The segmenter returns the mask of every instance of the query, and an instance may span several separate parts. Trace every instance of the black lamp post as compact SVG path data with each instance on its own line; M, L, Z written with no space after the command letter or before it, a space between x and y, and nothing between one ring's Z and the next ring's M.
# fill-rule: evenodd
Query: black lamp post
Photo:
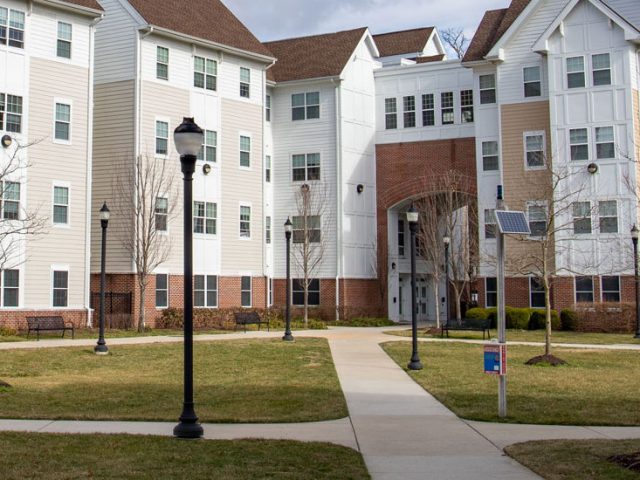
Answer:
M104 355L108 354L108 348L106 344L104 336L105 322L105 293L106 275L105 271L106 255L106 243L108 222L110 217L110 212L107 205L105 201L100 211L100 217L102 233L101 258L100 296L100 308L99 338L97 344L94 348L94 352L100 355Z
M192 206L193 174L195 170L197 155L203 143L204 137L202 129L195 124L194 119L185 117L182 123L174 130L174 140L177 150L180 155L181 169L184 176L184 204L183 208L184 224L184 402L179 424L175 427L173 432L176 437L183 438L200 438L203 434L203 428L199 423L194 409L193 392L193 251Z
M411 265L411 301L412 311L411 315L412 321L412 355L411 360L408 365L408 369L413 370L421 370L423 367L418 354L417 327L417 313L416 290L416 235L419 217L419 214L412 203L410 208L406 213L410 231Z
M634 224L631 230L631 234L633 246L634 272L635 289L636 305L636 332L634 338L640 339L640 290L639 285L638 256L638 245L639 231L635 224Z
M450 308L449 303L449 247L451 239L447 234L443 238L444 247L445 251L445 320L447 324L449 321Z
M286 298L285 316L286 328L284 336L281 338L285 341L293 341L294 339L291 332L291 326L290 305L291 301L290 294L290 244L293 227L292 223L288 217L284 225L286 242Z

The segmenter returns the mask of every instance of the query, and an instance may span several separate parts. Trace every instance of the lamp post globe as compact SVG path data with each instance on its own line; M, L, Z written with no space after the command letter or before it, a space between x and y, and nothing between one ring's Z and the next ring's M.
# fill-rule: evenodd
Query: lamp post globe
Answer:
M639 231L636 225L634 224L631 230L631 235L633 247L634 274L636 313L636 332L633 338L640 339L640 289L639 280L638 257L638 245Z
M101 253L101 264L100 287L100 306L99 337L97 344L94 348L94 352L99 355L104 355L108 354L108 348L104 337L105 323L105 297L106 275L105 269L106 267L106 243L108 222L110 217L110 212L107 205L105 201L100 211L100 217L102 234Z
M284 225L286 244L286 283L285 292L286 296L285 317L285 335L282 337L283 341L293 341L294 339L291 332L291 317L290 306L291 302L290 287L290 245L293 228L293 224L288 217Z
M193 190L193 177L198 153L204 141L204 134L202 129L195 123L193 118L185 117L183 121L174 131L174 142L177 150L180 155L181 169L183 174L184 192L183 216L184 252L184 395L183 408L179 424L175 426L173 432L176 437L190 439L201 438L203 434L203 428L198 422L198 418L195 412L193 394L193 230L192 226Z
M417 327L416 275L416 236L419 218L419 213L413 204L412 204L406 214L407 220L409 224L410 234L411 258L411 299L412 339L412 354L411 359L408 365L408 369L413 370L421 370L423 367L418 354Z

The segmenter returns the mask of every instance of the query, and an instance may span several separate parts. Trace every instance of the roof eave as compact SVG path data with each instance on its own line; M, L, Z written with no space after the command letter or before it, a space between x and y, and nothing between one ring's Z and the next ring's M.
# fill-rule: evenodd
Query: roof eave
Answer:
M299 84L303 85L306 84L329 81L332 82L338 81L342 81L341 75L332 75L334 76L316 77L309 78L303 79L299 79L283 81L275 81L275 86L289 86Z
M487 57L495 57L499 55L498 50L503 49L505 44L508 42L519 29L529 15L537 6L540 0L531 0L528 5L524 8L520 14L493 46L487 54Z
M60 0L34 0L34 3L50 6L60 9L88 16L95 17L103 17L105 13L103 10L100 10L75 4Z

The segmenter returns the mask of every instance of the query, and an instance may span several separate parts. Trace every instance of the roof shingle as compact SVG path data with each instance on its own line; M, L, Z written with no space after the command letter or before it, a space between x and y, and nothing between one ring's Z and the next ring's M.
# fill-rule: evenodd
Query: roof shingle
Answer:
M412 53L422 52L427 42L433 31L433 27L426 27L416 29L373 35L374 40L379 51L381 57Z
M104 11L104 10L98 2L97 0L62 0L64 4L65 3L76 5L88 8L99 11Z

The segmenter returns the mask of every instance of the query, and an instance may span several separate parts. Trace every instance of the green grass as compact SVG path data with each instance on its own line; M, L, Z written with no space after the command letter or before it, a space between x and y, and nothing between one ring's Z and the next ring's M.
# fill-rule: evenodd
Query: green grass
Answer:
M113 329L105 330L105 337L107 341L111 338L145 337L150 336L183 336L183 330L175 329L149 329L144 332L140 333L135 330ZM36 334L32 333L27 339L27 332L21 332L15 335L0 335L0 342L17 342L30 340L36 340ZM75 334L76 339L97 339L99 335L98 328L94 329L76 329ZM49 339L62 339L62 332L40 332L40 340ZM221 330L207 329L205 330L197 330L193 334L220 334L233 333L233 330ZM66 332L64 338L71 339L71 332Z
M333 326L352 327L378 327L395 326L398 324L386 318L361 317L355 318L328 322L328 324Z
M555 348L552 353L569 362L567 366L556 367L526 366L525 361L544 352L541 347L510 346L508 350L508 416L505 421L516 423L584 425L640 425L640 378L638 374L640 363L638 352ZM497 414L497 377L483 373L483 345L449 342L444 343L420 343L419 349L424 369L410 374L417 382L458 415L468 419L486 421L499 421ZM385 351L404 369L410 357L411 342L394 342L383 344Z
M45 480L88 479L121 479L162 480L190 478L232 480L261 479L325 480L342 479L364 480L370 478L360 454L352 449L327 443L308 443L288 441L262 440L214 441L209 440L187 441L164 437L113 435L75 435L0 433L0 462L3 480L38 479Z
M555 440L551 441L536 441L517 444L505 448L506 453L544 478L550 480L637 480L640 475L636 472L628 470L606 459L613 455L637 453L640 449L640 440Z
M588 333L565 331L553 331L551 339L553 343L564 343L587 344L603 345L616 344L635 344L640 345L640 339L635 339L632 333L626 334L602 333ZM516 330L510 329L506 331L506 341L539 342L544 342L545 335L544 330ZM449 337L455 339L461 339L482 340L482 332L454 331L450 331ZM411 330L396 330L398 331L384 332L390 335L400 336L411 337ZM431 334L420 331L419 336L425 338L441 338L440 334ZM491 338L497 338L497 330L490 330Z
M13 387L0 391L0 418L127 420L175 420L181 411L183 378L183 348L182 343L129 346L112 346L108 357L95 356L92 347L2 351L0 365L0 378ZM215 342L197 342L194 346L194 367L196 411L202 422L299 422L341 418L347 415L346 405L333 364L327 340L321 339L298 339L294 342L283 342L279 339L262 339Z

